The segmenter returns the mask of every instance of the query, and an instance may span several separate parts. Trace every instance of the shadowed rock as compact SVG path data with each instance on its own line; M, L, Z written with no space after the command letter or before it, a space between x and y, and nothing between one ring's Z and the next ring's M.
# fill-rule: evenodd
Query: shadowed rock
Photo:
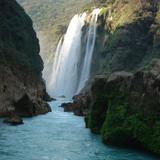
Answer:
M18 115L27 116L31 116L46 113L50 110L48 104L46 104L45 99L46 89L44 81L42 78L43 63L41 58L39 54L40 49L38 40L35 32L32 25L32 21L29 16L25 13L24 9L14 0L0 0L0 61L0 116L7 116L14 112L18 112Z
M23 119L19 116L15 115L11 115L11 116L3 121L5 123L13 125L19 125L23 124Z
M15 106L15 111L18 115L25 116L31 116L35 115L35 110L36 112L35 105L30 99L27 95L24 95L19 101L14 104Z
M50 112L51 112L51 108L50 107L46 102L42 102L40 101L39 103L35 103L30 99L28 95L24 95L19 101L14 104L15 106L15 110L16 114L20 115L21 116L32 116L40 114L44 114Z
M96 77L92 84L91 90L90 91L92 100L90 104L89 113L86 118L86 125L90 128L92 132L102 134L103 142L107 144L113 144L123 146L129 146L140 147L155 153L160 154L160 100L160 59L155 59L151 64L147 66L143 69L133 74L124 72L118 72L111 74L107 76L100 76Z

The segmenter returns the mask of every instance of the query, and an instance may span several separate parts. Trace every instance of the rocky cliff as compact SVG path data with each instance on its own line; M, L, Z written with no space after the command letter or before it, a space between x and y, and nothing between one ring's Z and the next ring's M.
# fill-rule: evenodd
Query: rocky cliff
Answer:
M41 74L43 67L43 63L41 58L39 55L39 43L35 33L32 26L32 21L24 11L15 0L0 0L0 116L6 116L12 114L10 113L15 113L22 116L31 116L44 113L46 113L51 110L44 100L46 93L45 85L41 76Z
M73 111L76 115L85 116L86 126L90 128L92 132L100 134L105 144L114 144L122 146L129 146L142 148L157 154L160 154L160 106L159 102L160 96L159 87L160 83L159 79L160 73L160 59L152 60L155 58L160 58L160 37L159 33L160 29L160 2L156 0L104 0L98 2L97 5L103 7L99 16L96 43L92 63L92 77L98 74L94 79L83 93L74 97L74 102L70 104L62 104L66 111ZM87 22L83 29L83 42L85 45L85 35L88 31Z
M148 67L133 74L125 72L116 72L107 76L97 76L92 84L90 97L92 101L90 105L89 115L88 113L86 120L87 127L91 128L92 132L101 134L104 142L108 144L113 144L125 146L134 146L144 148L155 153L160 154L160 106L159 102L160 96L159 87L160 83L159 79L160 73L160 60L153 60L151 64Z
M80 95L74 97L74 102L72 103L62 105L66 111L73 111L76 115L81 116L85 116L86 127L90 128L92 132L97 134L101 134L104 143L107 144L116 145L126 147L135 147L140 149L144 149L153 153L160 155L160 92L159 88L160 86L160 59L154 59L151 63L142 69L134 73L126 72L122 71L109 74L101 75L97 75L92 82L90 88L87 92Z
M160 24L159 15L160 17L160 2L156 0L115 0L111 1L106 0L99 2L98 6L102 7L99 19L98 25L97 38L95 50L92 65L92 74L95 75L95 73L105 73L124 70L127 71L135 71L140 68L147 64L154 58L159 58L160 56L159 32Z

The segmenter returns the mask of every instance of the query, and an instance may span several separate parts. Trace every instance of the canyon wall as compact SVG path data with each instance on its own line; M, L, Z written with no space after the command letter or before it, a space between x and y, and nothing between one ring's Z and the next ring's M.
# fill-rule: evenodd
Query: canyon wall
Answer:
M159 14L160 10L160 4L158 1L144 0L146 1L132 0L120 0L118 1L105 1L99 4L102 8L100 15L98 27L97 41L96 42L94 55L92 65L92 72L94 76L96 72L97 73L102 73L118 71L123 71L121 70L129 71L133 71L133 72L142 67L148 63L154 58L159 58L160 56L159 30L160 26Z
M0 3L0 64L0 116L6 116L15 113L24 116L30 116L45 113L51 110L45 101L46 95L46 91L44 82L42 78L43 63L41 58L39 54L39 42L34 31L32 26L32 22L28 15L24 12L23 8L14 0L1 0Z

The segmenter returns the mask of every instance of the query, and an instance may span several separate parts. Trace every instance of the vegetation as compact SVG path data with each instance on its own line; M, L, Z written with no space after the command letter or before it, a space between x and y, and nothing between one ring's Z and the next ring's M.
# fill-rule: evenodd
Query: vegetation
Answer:
M157 77L159 74L158 68L160 62L153 61L155 62L147 69L139 71L132 75L124 72L114 73L110 75L104 77L96 78L92 86L91 94L92 100L91 107L88 116L86 120L87 125L93 133L101 133L104 143L109 144L114 144L122 146L128 146L142 148L157 154L160 154L160 144L159 137L160 139L159 106L159 91L156 91L156 89L159 85Z
M48 58L53 51L55 51L60 36L66 32L66 29L72 17L77 13L81 13L82 9L82 8L92 1L90 0L68 0L70 1L62 0L45 0L45 4L43 0L26 0L28 1L21 0L17 0L25 9L26 11L31 17L33 21L34 27L35 28L39 38L40 42L42 57L46 62Z
M97 38L95 51L93 61L94 66L93 66L92 70L93 76L95 73L110 72L117 71L121 70L132 71L132 72L144 66L154 58L159 58L160 54L159 49L159 2L155 4L156 1L147 0L145 3L143 1L135 0L130 1L128 0L121 0L117 1L103 1L102 5L99 1L99 5L106 6L102 10L100 14L101 18L99 20L99 25ZM105 30L101 29L104 25L105 22Z

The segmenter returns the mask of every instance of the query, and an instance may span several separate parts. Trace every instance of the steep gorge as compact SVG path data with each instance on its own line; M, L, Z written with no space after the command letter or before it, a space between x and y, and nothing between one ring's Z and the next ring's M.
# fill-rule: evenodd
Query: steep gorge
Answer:
M160 135L159 116L159 60L154 60L151 65L147 65L155 58L159 58L160 52L159 37L159 30L160 26L159 21L159 9L160 4L158 1L144 0L108 0L104 1L98 1L96 6L101 8L97 23L97 31L91 66L89 81L89 86L87 86L82 94L74 97L74 104L63 104L66 111L73 111L77 115L85 115L86 126L90 128L92 132L101 134L104 142L108 144L142 147L156 154L160 154L159 133ZM85 56L84 52L86 48L87 37L90 29L90 21L86 21L86 22L82 29L82 43L81 54ZM97 74L101 74L92 83L91 79ZM89 12L91 12L92 8L88 8ZM133 72L132 73L124 72L125 71Z

